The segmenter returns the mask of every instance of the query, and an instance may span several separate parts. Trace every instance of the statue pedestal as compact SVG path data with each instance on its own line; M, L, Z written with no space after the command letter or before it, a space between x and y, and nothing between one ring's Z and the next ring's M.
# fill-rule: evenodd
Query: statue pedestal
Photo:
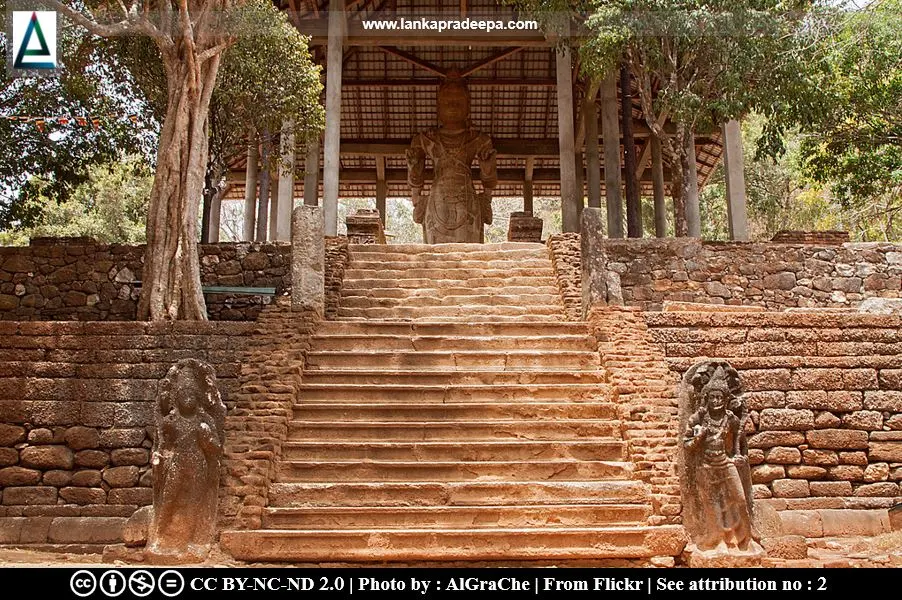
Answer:
M507 240L513 242L531 242L540 243L542 235L543 225L542 219L525 212L513 212L510 217L508 235Z
M758 543L751 541L746 550L725 547L708 550L701 550L691 543L684 552L685 563L692 568L741 568L760 567L763 559L767 554Z
M364 209L359 209L347 216L346 221L348 240L350 244L385 244L385 238L382 224L378 210Z

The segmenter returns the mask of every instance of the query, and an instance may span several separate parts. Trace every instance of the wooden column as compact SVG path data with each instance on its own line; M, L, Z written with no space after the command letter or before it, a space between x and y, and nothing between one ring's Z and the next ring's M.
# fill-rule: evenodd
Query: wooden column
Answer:
M618 117L616 86L616 71L612 71L603 81L601 87L602 133L604 150L605 193L607 214L608 238L623 238L623 211L620 192L621 182L620 157L620 135Z
M319 202L319 170L320 141L318 137L316 139L308 142L305 160L304 191L304 204L308 206L318 206Z
M220 239L221 213L221 205L222 199L230 186L226 183L224 188L213 195L211 199L210 208L208 238L208 243L218 243Z
M667 222L665 200L665 184L663 170L663 163L662 150L660 141L656 136L652 135L649 140L651 145L651 164L653 188L655 228L655 233L656 237L662 238L666 236Z
M262 137L261 165L259 197L256 227L255 241L264 242L267 240L268 230L268 216L271 187L271 174L269 165L270 159L270 146L271 142L269 132L264 130Z
M278 171L279 180L278 193L278 205L276 225L271 228L275 233L273 239L280 241L290 241L291 235L291 222L294 205L294 192L296 159L294 125L290 120L283 124L281 139L281 158Z
M731 120L724 124L722 128L724 147L724 165L726 188L727 212L731 239L746 242L749 238L746 199L746 191L744 177L744 159L740 123L736 120Z
M688 163L690 167L687 180L684 184L684 200L688 233L688 237L701 238L701 225L700 206L697 173L697 162L695 146L695 135L690 133L688 139L686 148Z
M379 212L380 218L384 227L386 223L387 184L385 178L385 155L380 155L375 157L376 163L376 173L377 177L376 184L376 207Z
M621 103L621 114L623 141L625 192L626 200L627 234L630 238L642 238L642 225L641 202L636 174L637 170L637 162L635 142L632 124L632 106L631 83L629 69L626 65L622 65L620 69Z
M571 53L568 47L556 50L557 105L558 113L561 203L563 232L579 232L580 214L582 207L582 192L577 190L576 158L573 103L572 70Z
M244 216L242 238L245 241L253 241L255 229L258 176L258 170L259 152L257 142L256 132L252 130L249 133L249 143L247 155L247 162L245 184L245 193Z
M585 143L586 173L588 206L595 208L600 208L601 189L600 174L600 159L598 141L598 118L595 100L595 96L587 97L584 107L585 130L586 134Z
M326 236L336 236L337 232L340 156L341 82L342 76L343 41L345 30L345 12L343 0L330 0L329 7L326 80L326 121L324 143L323 196L324 220L324 232Z
M530 156L525 159L525 176L523 184L523 211L532 217L534 213L533 180L535 157Z

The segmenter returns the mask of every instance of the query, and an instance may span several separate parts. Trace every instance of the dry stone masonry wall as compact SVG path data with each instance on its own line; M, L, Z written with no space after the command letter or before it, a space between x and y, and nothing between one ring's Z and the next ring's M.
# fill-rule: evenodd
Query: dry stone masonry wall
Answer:
M580 235L576 233L562 233L549 236L547 243L564 307L564 313L567 321L582 321L581 260Z
M325 317L330 320L336 317L339 305L344 274L349 259L348 238L343 236L325 238L325 279L324 283L325 289Z
M152 446L153 412L158 383L173 363L182 358L197 358L215 365L222 395L228 398L234 393L247 339L254 326L250 323L96 323L0 322L0 544L101 544L119 541L125 520L140 506L151 503L150 450Z
M740 373L751 413L748 430L753 482L757 498L770 498L779 510L862 509L887 508L902 501L902 396L902 318L893 316L817 313L662 313L646 313L650 336L665 353L672 372L681 375L700 357L715 357L728 360Z
M814 245L767 243L710 242L688 239L605 240L600 243L603 253L592 258L595 268L604 269L618 280L624 304L654 311L660 310L665 300L717 304L762 306L772 310L802 307L850 308L871 297L902 298L902 245L886 243L850 243L839 245ZM563 234L549 238L552 256L568 258L554 261L563 295L579 298L572 290L579 285L579 235Z

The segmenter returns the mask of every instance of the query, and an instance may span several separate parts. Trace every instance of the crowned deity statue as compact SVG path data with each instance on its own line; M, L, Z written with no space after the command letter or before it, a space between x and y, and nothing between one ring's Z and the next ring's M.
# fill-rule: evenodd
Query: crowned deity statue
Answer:
M745 429L747 410L742 398L738 373L726 361L704 361L691 368L684 379L684 404L681 408L683 429L682 485L685 510L685 524L696 547L703 551L752 552L758 547L753 539L751 482Z
M407 152L408 170L408 182L411 187L415 222L423 225L424 243L484 242L484 225L492 223L491 193L497 184L495 153L491 138L471 128L469 122L470 100L469 92L463 79L452 70L439 87L437 97L438 118L442 126L418 134L414 137ZM427 156L433 161L434 175L428 195L423 194ZM478 194L474 186L471 168L474 159L478 161L483 192Z

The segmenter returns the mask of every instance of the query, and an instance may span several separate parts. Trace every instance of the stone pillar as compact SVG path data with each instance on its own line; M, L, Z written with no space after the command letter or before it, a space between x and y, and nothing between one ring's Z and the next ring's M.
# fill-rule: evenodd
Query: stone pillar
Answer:
M270 175L271 180L270 207L269 216L268 241L274 241L277 239L277 234L279 211L280 193L281 181L278 172L278 166Z
M294 204L294 192L295 184L294 177L296 157L295 145L294 124L290 121L283 124L281 140L281 158L279 171L277 225L270 228L274 233L273 239L280 241L290 241L291 233L291 221Z
M529 215L533 215L534 211L533 180L533 176L535 157L530 156L525 159L525 177L523 185L523 212Z
M612 70L610 74L601 83L602 134L604 149L605 193L606 202L608 238L623 238L623 210L620 191L621 185L620 156L620 134L618 120L616 85L616 71Z
M557 49L556 56L557 96L559 135L560 185L561 192L562 232L576 232L579 228L579 214L582 208L582 190L577 190L577 182L573 101L572 70L571 53L568 47Z
M744 174L744 159L740 123L736 120L730 120L722 126L722 130L724 146L724 165L726 188L727 212L731 239L741 241L748 241L749 237Z
M261 165L263 169L260 175L260 185L255 240L259 242L266 242L268 235L268 214L271 188L271 173L269 169L271 140L268 131L264 131L262 139Z
M259 152L257 143L256 132L252 130L249 133L249 143L247 155L247 160L245 188L244 218L242 236L244 241L254 241L257 196Z
M324 309L324 231L323 210L319 207L312 207L304 205L294 209L293 213L291 238L292 284L291 306L293 310L312 309L322 317Z
M688 237L701 238L701 225L700 206L697 173L697 163L694 134L689 134L689 138L687 146L688 161L692 168L689 171L688 181L684 185L685 196L684 201L686 213L686 218L688 230Z
M663 169L663 158L661 144L659 139L653 135L650 137L651 149L651 160L653 187L655 230L656 237L662 238L666 236L667 224L665 198L665 183Z
M595 208L600 208L601 189L600 185L600 159L598 141L598 115L594 96L587 99L584 106L584 113L586 137L585 142L586 173L588 206Z
M209 243L218 243L220 240L221 214L221 206L222 198L228 190L229 184L227 183L225 188L212 196L210 210L208 240Z
M376 186L376 209L379 213L379 216L383 227L386 223L387 197L387 183L385 179L385 157L380 155L375 157L376 163L376 173L377 177Z
M627 224L627 235L631 238L641 238L643 234L640 193L637 178L637 162L635 142L633 135L632 120L632 106L631 79L629 69L626 65L622 65L620 69L621 97L621 112L624 159L624 170Z
M308 206L318 206L319 202L319 169L320 141L318 137L308 142L305 159L304 190L304 204Z
M606 217L600 208L586 207L583 211L581 217L581 278L583 318L587 317L593 305L607 305L607 285L604 266L604 257L602 225Z
M323 199L325 227L325 236L337 236L337 231L340 158L341 83L342 77L343 44L345 31L345 12L343 0L330 0L329 7L326 80L326 117L324 147Z

